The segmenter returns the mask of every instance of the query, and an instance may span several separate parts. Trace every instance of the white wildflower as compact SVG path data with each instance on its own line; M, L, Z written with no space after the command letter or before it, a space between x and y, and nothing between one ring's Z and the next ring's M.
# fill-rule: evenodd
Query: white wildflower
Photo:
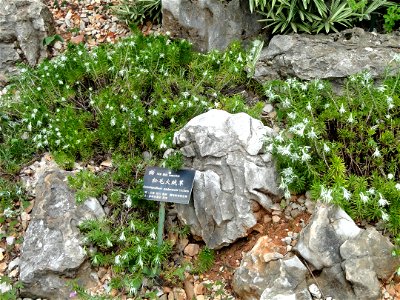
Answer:
M381 214L381 216L383 221L388 221L389 219L389 215L385 212L382 210L381 211L382 216Z
M300 86L301 90L306 91L308 87L307 83L304 83L300 84Z
M380 85L382 86L377 87L377 91L381 92L381 93L385 92L386 88L386 86L384 85Z
M164 149L168 147L167 146L164 142L164 140L162 140L160 146L159 145L160 149Z
M135 229L135 225L133 221L131 219L130 224L130 229L133 231L135 231L136 227Z
M301 160L304 162L306 162L310 160L311 158L311 156L305 151L309 151L308 150L307 148L309 147L304 147L301 149L302 153Z
M326 203L330 203L333 199L332 195L332 191L331 189L327 189L323 186L321 186L321 191L320 196L323 202L324 201Z
M125 241L126 239L124 232L122 232L119 238L120 241Z
M115 117L113 117L110 122L110 124L113 128L114 125L115 127L116 121Z
M342 102L340 109L339 108L339 113L342 114L346 112L345 108L344 107L343 103Z
M278 153L284 156L287 155L285 156L290 156L291 152L290 151L291 144L290 144L286 146L281 146L280 144L277 148Z
M292 112L288 113L288 118L291 119L295 119L296 117L296 113L295 112Z
M140 268L144 268L143 267L144 264L141 256L140 255L137 263L140 267Z
M116 265L120 265L121 264L121 260L120 255L117 255L115 258L115 263Z
M175 123L175 120L173 116L170 120L171 125L173 123Z
M371 155L376 158L382 157L381 156L381 154L377 146L373 154Z
M350 115L347 121L349 121L347 122L351 124L355 121L354 120L352 113L350 113Z
M378 201L378 205L381 207L383 207L389 205L389 202L384 198L383 197L381 193L379 193L379 197L380 197Z
M154 133L151 133L150 136L151 141L155 140L154 139Z
M312 126L311 129L309 133L306 135L311 139L315 139L317 138L317 134L314 132L314 128Z
M106 243L107 247L112 247L113 245L111 241L110 242L109 238L106 238Z
M8 218L12 217L13 213L14 213L12 209L10 207L6 207L8 208L4 209L3 214L6 218Z
M284 140L280 132L275 138L275 140L279 142L283 142Z
M155 230L153 227L149 235L149 237L155 240L157 237L156 232L155 234Z
M296 124L289 128L289 132L291 132L297 135L302 137L304 136L304 132L306 125L302 123L297 123L299 124Z
M346 188L342 187L343 192L343 196L345 200L349 200L350 199L352 195L351 194Z
M310 103L309 101L306 107L306 108L308 111L312 111L312 107Z
M359 195L360 197L360 198L363 203L367 203L369 200L368 196L366 195L362 192L361 191Z
M285 98L282 102L282 107L285 108L289 108L291 105L291 103L289 99L287 98Z
M373 195L375 194L375 189L374 188L370 188L367 192L368 194Z
M400 190L400 183L396 183L395 188L398 190Z
M387 176L388 179L391 180L395 177L394 176L392 173L389 173Z
M128 195L125 202L124 201L124 205L128 208L130 208L132 206L132 202L131 197L132 196Z
M330 148L325 142L323 145L323 151L327 153L330 152Z

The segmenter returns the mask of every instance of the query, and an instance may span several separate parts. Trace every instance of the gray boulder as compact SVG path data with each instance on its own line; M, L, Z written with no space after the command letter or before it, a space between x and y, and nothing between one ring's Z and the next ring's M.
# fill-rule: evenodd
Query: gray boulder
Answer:
M276 251L281 247L274 245L269 239L267 235L259 239L251 251L245 254L239 267L235 272L232 284L234 290L242 300L257 300L261 299L266 300L290 299L297 300L312 300L311 296L307 290L306 277L308 270L302 263L297 256L283 255Z
M337 263L341 263L342 259L340 252L340 246L347 240L356 237L361 231L350 217L340 208L335 206L318 203L310 222L302 231L297 244L293 249L310 264L315 270L321 270L326 267L331 267Z
M179 131L175 133L174 140L186 158L186 166L197 170L194 181L193 196L189 205L177 205L178 216L185 224L190 225L193 234L202 237L208 247L217 249L230 244L239 238L246 236L248 232L257 222L252 209L252 201L256 202L266 210L270 210L273 202L282 196L277 183L278 175L271 154L263 152L263 141L265 135L273 135L272 129L266 127L259 121L243 113L233 115L221 110L212 110L194 118Z
M163 17L162 21L163 29L170 32L172 37L185 38L192 42L197 50L204 51L208 51L214 49L224 49L234 40L245 40L259 33L261 29L261 24L257 22L258 16L249 12L248 0L235 0L223 2L218 0L202 0L198 1L182 0L162 0L162 13Z
M346 279L351 282L358 299L378 299L380 295L380 284L378 279L387 280L391 277L400 264L400 257L393 257L391 253L394 247L390 242L387 237L382 236L375 228L371 227L363 231L356 237L343 243L340 249L340 253L343 259L342 267L345 273Z
M389 66L394 71L399 70L399 64L395 62L393 58L400 59L400 34L379 34L367 32L359 28L353 28L340 33L313 35L303 34L281 35L274 36L267 47L263 49L259 60L256 65L254 77L261 82L273 79L283 79L289 77L295 77L306 80L317 79L340 79L363 71L368 70L374 78L384 75Z
M41 0L0 0L0 86L4 84L9 76L16 73L16 63L21 62L26 62L32 65L36 64L47 56L47 52L42 43L44 38L55 33L53 17L47 6Z
M71 289L68 285L68 279L77 279L80 285L89 286L95 282L91 275L90 265L86 262L87 256L82 246L82 237L77 225L84 220L103 217L104 213L95 199L91 199L86 205L76 205L74 191L69 189L66 179L70 173L56 169L46 171L39 179L36 188L36 198L31 217L31 221L26 232L21 252L20 273L20 280L23 285L21 296L28 297L55 299L68 299Z
M347 281L344 273L340 263L338 263L331 267L324 268L320 274L315 276L317 279L318 286L319 286L325 297L331 297L335 299L357 300L356 296L353 290L351 283ZM313 278L309 278L310 283L313 282Z

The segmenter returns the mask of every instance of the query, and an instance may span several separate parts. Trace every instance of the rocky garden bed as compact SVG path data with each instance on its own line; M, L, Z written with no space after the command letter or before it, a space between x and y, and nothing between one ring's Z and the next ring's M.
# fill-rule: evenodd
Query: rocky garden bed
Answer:
M211 3L205 8L183 2L178 6L163 0L163 27L151 21L142 23L134 33L112 13L120 2L89 0L61 2L55 1L9 4L3 14L5 34L0 34L0 45L4 50L0 56L1 82L5 87L0 94L0 176L1 241L0 246L0 293L7 299L224 299L400 299L397 255L399 179L398 164L399 89L398 84L399 36L364 32L357 28L330 35L275 35L264 49L258 40L245 50L239 43L232 43L226 51L216 50L201 54L192 50L224 49L236 37L249 41L260 29L250 13L237 14L247 3L232 0L229 4ZM157 203L143 200L142 177L146 166L153 165L175 168L184 166L196 170L192 200L189 205L168 204L163 246L158 248L156 239ZM37 67L16 68L7 53L17 62L24 61L32 65L49 57ZM204 17L185 18L188 10ZM37 35L36 42L26 42L34 30ZM45 24L52 15L54 28ZM189 38L194 45L182 40L177 37Z

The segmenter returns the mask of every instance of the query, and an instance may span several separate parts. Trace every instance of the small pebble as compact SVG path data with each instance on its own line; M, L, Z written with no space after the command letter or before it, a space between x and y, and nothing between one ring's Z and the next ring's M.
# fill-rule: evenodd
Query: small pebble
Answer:
M274 223L278 223L281 219L279 216L275 215L273 217L272 215L272 220Z
M313 296L317 298L321 298L322 296L322 295L319 289L316 284L311 284L308 289L309 289L309 290L312 295Z

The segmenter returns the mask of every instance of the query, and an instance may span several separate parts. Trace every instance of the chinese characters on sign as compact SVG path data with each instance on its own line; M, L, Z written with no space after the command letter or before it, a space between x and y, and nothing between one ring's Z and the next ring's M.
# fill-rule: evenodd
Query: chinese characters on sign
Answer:
M144 192L146 200L151 200L165 202L170 202L184 204L188 204L190 200L190 196L192 191L195 172L194 170L185 170L173 171L165 168L155 167L148 167L145 172L144 179Z

